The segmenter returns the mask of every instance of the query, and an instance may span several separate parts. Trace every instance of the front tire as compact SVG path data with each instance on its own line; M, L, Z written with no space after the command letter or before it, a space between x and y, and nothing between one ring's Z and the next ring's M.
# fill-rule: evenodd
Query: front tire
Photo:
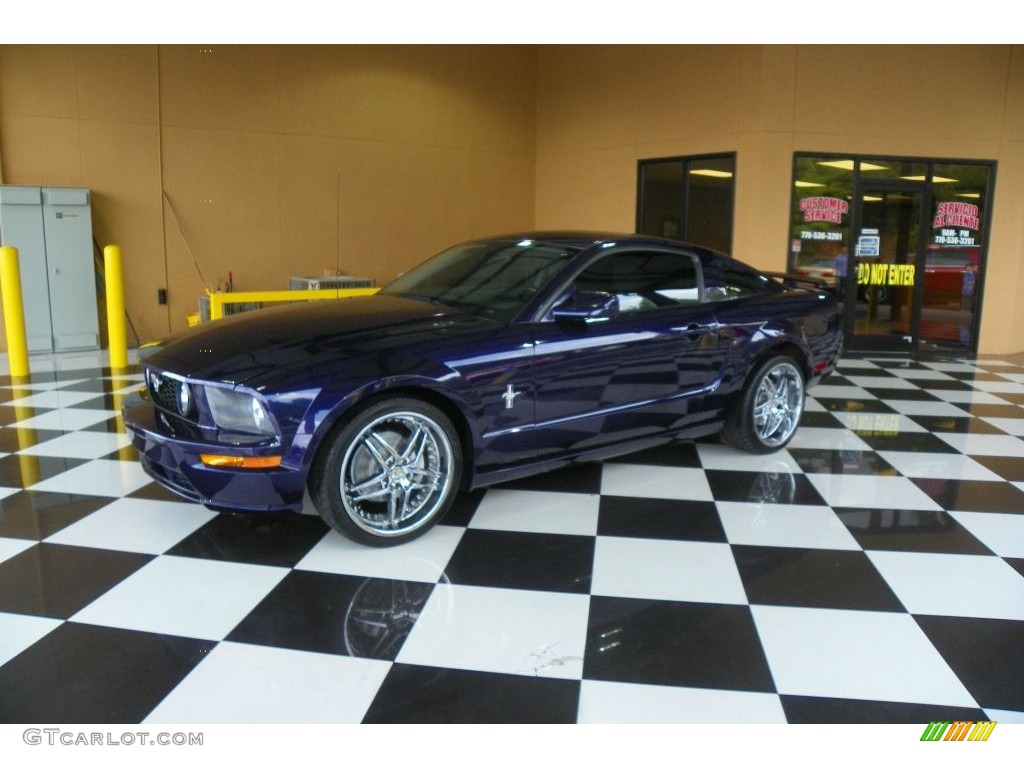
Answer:
M407 542L423 534L447 512L458 490L462 465L462 450L455 427L442 411L429 403L410 398L389 398L371 404L334 428L326 438L312 466L309 485L312 498L321 516L331 527L355 541L372 546L391 546Z
M727 442L740 449L755 453L769 453L783 448L792 438L799 424L805 401L804 375L797 361L786 355L778 355L768 359L760 365L745 385L738 401L727 418L723 433Z

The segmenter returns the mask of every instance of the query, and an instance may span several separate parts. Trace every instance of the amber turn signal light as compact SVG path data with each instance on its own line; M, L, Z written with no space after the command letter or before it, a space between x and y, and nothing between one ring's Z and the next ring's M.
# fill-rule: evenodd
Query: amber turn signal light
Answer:
M250 469L266 469L279 467L282 456L248 457L205 454L201 454L200 458L203 464L214 467L220 467Z

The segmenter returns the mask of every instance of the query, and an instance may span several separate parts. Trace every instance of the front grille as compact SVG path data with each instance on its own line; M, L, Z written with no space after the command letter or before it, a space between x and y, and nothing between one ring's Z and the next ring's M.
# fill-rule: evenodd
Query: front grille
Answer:
M180 380L151 371L149 378L149 391L153 401L156 406L175 415L181 416L179 395L182 387L186 385Z

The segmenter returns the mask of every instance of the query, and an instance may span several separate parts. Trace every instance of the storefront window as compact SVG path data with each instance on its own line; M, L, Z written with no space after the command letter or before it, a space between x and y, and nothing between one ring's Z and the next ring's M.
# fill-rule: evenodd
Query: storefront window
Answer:
M700 156L641 161L639 165L637 232L691 242L725 253L731 253L735 179L735 155Z
M847 348L884 351L976 349L978 308L983 287L985 254L985 225L994 164L938 160L815 155L795 155L788 260L789 272L822 280L843 303Z
M921 339L940 344L970 345L980 287L979 274L981 268L990 167L986 165L937 163L932 170L932 205L930 213L930 235L925 258L925 290L922 302Z
M789 256L789 272L821 279L840 296L845 289L844 279L849 263L849 239L851 202L853 193L854 159L845 158L798 156L795 161Z

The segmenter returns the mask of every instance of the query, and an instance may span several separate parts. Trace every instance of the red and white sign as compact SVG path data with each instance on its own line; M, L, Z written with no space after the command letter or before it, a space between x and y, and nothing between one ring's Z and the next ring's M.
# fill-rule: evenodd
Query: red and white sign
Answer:
M938 203L933 225L934 228L950 227L965 228L975 231L979 230L980 214L979 206L969 203L951 202Z
M800 201L800 209L806 223L819 221L842 224L843 216L849 212L849 202L839 198L818 196L805 198Z

